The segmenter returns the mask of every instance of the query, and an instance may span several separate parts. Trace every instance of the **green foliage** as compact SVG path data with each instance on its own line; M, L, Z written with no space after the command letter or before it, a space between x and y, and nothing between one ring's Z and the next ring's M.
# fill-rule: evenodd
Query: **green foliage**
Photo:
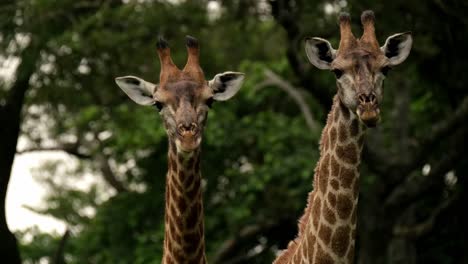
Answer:
M136 193L129 193L118 195L107 201L99 206L99 210L94 218L70 244L69 246L73 256L71 263L84 263L88 262L97 263L158 263L162 256L163 231L164 207L163 199L156 197L162 193L146 192L142 194Z
M161 34L169 41L174 62L182 68L186 60L184 35L195 35L201 42L201 63L208 80L218 73L230 70L246 72L246 80L240 92L230 101L213 103L204 133L202 163L207 251L210 260L216 256L224 242L239 235L243 229L277 220L292 224L248 238L235 253L237 257L255 256L255 263L271 263L277 249L286 246L272 238L283 229L294 235L296 222L306 204L307 193L312 189L314 168L318 158L318 142L321 131L310 131L294 100L274 85L260 85L265 79L264 70L269 69L293 85L304 90L304 97L317 121L322 124L327 111L310 91L317 90L334 93L335 82L332 74L311 68L303 51L302 39L307 36L327 37L337 48L339 32L336 23L336 12L329 14L323 10L328 6L352 12L354 32L359 32L357 13L370 6L377 14L377 33L381 43L392 33L409 30L415 31L414 49L404 67L393 69L386 84L382 126L375 132L379 146L395 156L407 153L394 147L401 134L398 125L407 119L405 133L416 139L427 132L435 120L448 116L466 93L465 65L455 52L462 50L467 23L461 10L467 5L453 1L449 4L433 1L426 6L417 1L399 0L386 3L339 1L260 1L169 1L149 1L29 0L0 3L2 32L0 36L0 56L20 56L22 42L14 37L25 36L41 48L38 69L31 80L22 130L32 146L41 146L52 142L78 157L76 168L64 170L57 164L45 164L38 173L40 181L49 189L43 207L29 209L64 221L73 230L64 250L67 263L160 263L164 233L164 194L167 147L167 138L162 121L154 108L135 105L115 84L114 77L126 75L137 75L156 84L160 68L155 49L156 38ZM60 235L43 233L35 228L17 234L21 243L22 256L26 263L38 263L53 256L58 247ZM385 194L374 195L387 186L381 186L382 179L365 164L361 178L361 192L365 199L375 200L361 211L379 216ZM280 2L294 11L299 33L292 42L288 41L292 34L273 18L271 6ZM439 263L451 263L448 246L437 246L437 237L423 244L433 248L435 253L424 253L427 260L435 255ZM125 186L125 191L118 192L104 182L103 158L108 161L116 179ZM299 55L298 67L311 82L305 84L291 64L291 54L295 50ZM443 18L462 32L457 34L447 25L441 25L440 4L454 14ZM394 108L398 97L411 98L404 116ZM443 229L441 237L457 237L454 243L459 247L464 243L450 230ZM365 223L365 225L388 230L393 228L393 223ZM77 187L90 175L97 180L85 189ZM1 82L0 87L0 107L8 85ZM214 2L221 6L218 11L209 11L208 6ZM383 245L375 254L386 255ZM259 253L252 250L259 245L264 247ZM419 168L411 175L421 175Z
M20 249L22 254L28 257L25 259L25 263L41 263L46 260L51 261L54 253L57 249L61 238L59 234L51 234L42 232L36 225L35 227L29 228L23 231L19 231L15 234L20 243Z

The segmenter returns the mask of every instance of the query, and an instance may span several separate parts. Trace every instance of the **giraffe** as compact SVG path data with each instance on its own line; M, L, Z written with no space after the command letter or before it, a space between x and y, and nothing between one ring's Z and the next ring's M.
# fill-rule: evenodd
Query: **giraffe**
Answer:
M213 101L224 101L229 99L237 93L240 88L245 74L237 72L226 72L218 74L210 81L206 81L202 69L199 64L199 43L194 37L186 36L186 43L188 58L185 67L181 71L172 61L168 44L164 39L158 39L157 49L161 65L159 84L154 84L133 76L116 77L116 83L132 100L141 105L154 105L162 118L169 139L168 158L168 171L166 177L165 204L165 231L162 263L206 263L204 235L204 224L200 164L200 145L208 111Z
M327 117L327 121L322 133L320 143L320 157L315 169L314 182L314 190L309 193L307 206L303 215L299 221L298 235L278 257L274 263L282 264L312 263L317 264L354 263L358 197L359 193L359 167L366 128L376 126L380 119L380 105L383 98L383 81L390 68L401 63L408 57L412 43L412 37L410 32L401 33L390 36L380 48L375 33L373 11L363 11L361 18L364 33L359 40L352 34L349 14L343 13L339 16L340 33L341 37L338 50L333 49L327 40L320 38L307 38L305 48L308 59L317 68L330 70L336 75L337 93L333 99L332 107Z

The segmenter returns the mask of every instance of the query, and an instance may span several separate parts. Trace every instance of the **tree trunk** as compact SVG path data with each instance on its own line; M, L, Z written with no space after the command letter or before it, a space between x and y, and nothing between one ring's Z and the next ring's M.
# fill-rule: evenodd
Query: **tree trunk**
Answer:
M9 91L6 104L0 108L0 200L0 252L2 252L2 263L17 264L21 263L21 261L16 239L9 229L6 220L5 200L13 162L16 151L17 142L20 130L21 118L21 113L24 102L25 94L29 87L29 82L30 78L34 72L37 59L39 55L39 50L32 41L29 46L22 53L20 66L18 66L16 79Z
M16 145L16 139L8 141L7 139L11 134L11 127L2 122L0 129L0 195L0 252L2 252L2 262L4 263L19 264L21 261L16 239L14 235L9 231L6 221L5 203L7 188L14 156L14 149ZM0 115L4 115L6 111L2 111ZM3 122L4 116L0 116L1 119ZM9 151L13 146L13 152Z
M2 262L14 264L21 263L19 252L15 238L7 226L5 204L7 189L10 177L12 165L14 158L19 131L20 117L18 116L13 116L13 112L12 106L8 105L1 109L0 116L1 125L0 130L0 252L2 252Z

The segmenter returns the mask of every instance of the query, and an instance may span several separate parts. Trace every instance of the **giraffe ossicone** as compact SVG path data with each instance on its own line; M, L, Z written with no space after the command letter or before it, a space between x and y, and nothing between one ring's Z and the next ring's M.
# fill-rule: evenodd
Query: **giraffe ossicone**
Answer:
M188 56L186 64L182 71L172 62L169 45L162 37L157 43L157 49L161 65L159 84L154 84L134 76L119 77L115 79L118 86L136 103L142 105L155 105L163 120L169 140L168 163L168 170L166 178L165 215L165 229L163 257L162 263L206 263L204 233L204 223L200 164L201 142L208 111L213 100L220 101L228 100L238 92L244 79L244 74L230 71L218 74L210 81L205 80L204 74L199 62L199 44L197 39L187 36L186 41Z
M309 194L307 206L303 215L299 221L299 234L278 257L274 263L281 264L314 263L312 264L354 263L358 199L359 193L359 166L366 127L375 127L380 119L380 107L383 97L383 81L389 69L401 63L408 57L412 43L412 38L409 32L396 34L389 37L381 48L375 36L374 15L372 11L364 11L361 17L363 33L360 39L355 38L351 30L350 16L346 13L340 14L339 21L341 37L339 47L336 51L327 40L320 38L307 38L305 48L308 59L317 68L330 70L336 75L337 91L322 134L320 144L320 157L315 169L314 188Z

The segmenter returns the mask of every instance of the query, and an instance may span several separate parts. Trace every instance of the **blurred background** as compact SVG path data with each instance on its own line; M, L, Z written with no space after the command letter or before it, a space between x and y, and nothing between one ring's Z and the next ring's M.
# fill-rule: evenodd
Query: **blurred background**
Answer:
M0 262L10 264L25 263L160 263L162 252L167 139L161 120L154 108L135 105L114 83L115 76L135 75L156 83L160 70L155 48L157 37L161 34L169 41L176 64L183 65L186 59L184 36L190 33L201 41L201 64L209 80L217 73L230 70L245 72L247 77L241 90L230 102L213 104L204 136L202 160L207 251L209 263L270 263L297 233L297 221L306 205L307 194L311 189L320 133L336 89L334 74L313 68L307 61L303 45L304 37L315 36L329 39L336 49L339 39L338 12L350 11L355 35L361 35L359 18L362 11L372 8L376 15L377 36L382 46L388 35L412 30L414 37L413 49L407 61L390 72L385 85L383 120L379 127L368 131L362 164L356 263L468 263L467 188L468 156L465 151L468 128L468 77L467 70L468 2L452 0L333 1L305 0L164 1L138 0L1 0L0 6Z

